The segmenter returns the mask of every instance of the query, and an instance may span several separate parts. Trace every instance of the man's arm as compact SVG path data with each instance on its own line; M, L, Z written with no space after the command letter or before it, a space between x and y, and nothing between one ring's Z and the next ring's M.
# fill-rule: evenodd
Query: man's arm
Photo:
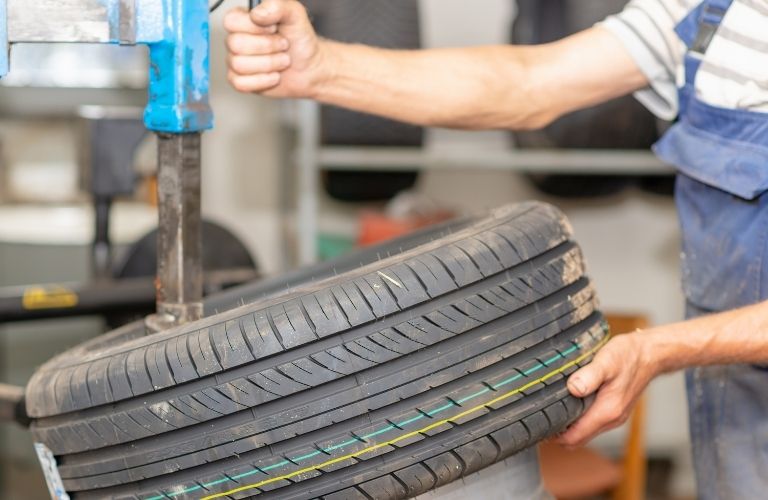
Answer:
M542 127L563 114L626 94L646 86L648 82L616 37L603 28L595 27L557 42L536 46L499 46L411 51L388 50L323 40L316 36L301 4L294 0L268 0L249 13L242 9L231 11L224 22L228 32L230 82L239 91L260 93L267 96L311 98L326 103L421 125L471 129L528 129Z
M583 397L597 392L597 399L591 408L558 439L561 443L572 446L583 444L598 434L621 425L628 417L634 403L652 378L660 374L694 366L736 363L768 364L768 301L752 306L613 338L597 355L593 362L575 373L568 379L568 388L574 396Z

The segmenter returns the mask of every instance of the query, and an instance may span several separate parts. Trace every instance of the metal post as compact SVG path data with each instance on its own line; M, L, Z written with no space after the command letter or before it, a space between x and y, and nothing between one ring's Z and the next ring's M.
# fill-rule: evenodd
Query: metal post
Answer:
M112 205L113 201L111 197L107 197L95 196L93 201L94 213L94 230L95 232L91 250L92 262L92 277L97 280L111 279L112 270L112 244L110 236L110 218Z
M319 130L320 114L320 107L315 101L303 100L298 103L299 116L298 137L298 152L297 156L298 170L298 223L299 265L309 265L317 262L317 242L319 201L317 192L319 181L319 151L320 134Z
M158 193L159 213L157 299L157 314L147 317L146 324L151 331L157 332L203 317L202 297L203 293L201 218L201 133L183 134L158 134Z

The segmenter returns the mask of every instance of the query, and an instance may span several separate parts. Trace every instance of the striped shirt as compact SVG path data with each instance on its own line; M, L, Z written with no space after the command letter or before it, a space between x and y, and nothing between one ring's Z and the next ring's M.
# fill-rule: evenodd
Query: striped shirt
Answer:
M695 81L697 99L712 105L732 109L741 109L768 113L768 0L734 0L706 52ZM674 27L693 9L700 4L702 0L631 0L622 12L608 18L600 24L618 37L649 81L649 87L636 93L638 99L660 118L673 119L678 113L677 87L684 82L683 59L686 48L674 31Z

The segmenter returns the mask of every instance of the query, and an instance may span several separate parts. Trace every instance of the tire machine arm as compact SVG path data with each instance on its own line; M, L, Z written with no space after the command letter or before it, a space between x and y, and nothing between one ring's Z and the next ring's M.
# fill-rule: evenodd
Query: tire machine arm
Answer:
M213 115L209 103L209 0L0 0L0 78L8 73L10 48L15 43L91 43L125 45L146 45L149 49L149 95L144 117L145 127L158 136L158 192L159 214L157 297L157 313L146 320L149 331L156 332L202 317L201 164L201 133L213 127Z

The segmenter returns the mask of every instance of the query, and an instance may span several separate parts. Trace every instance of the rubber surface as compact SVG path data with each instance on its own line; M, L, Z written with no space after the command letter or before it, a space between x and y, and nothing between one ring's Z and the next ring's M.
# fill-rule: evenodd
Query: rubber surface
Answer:
M287 280L294 287L278 292L272 284L260 290L266 295L250 303L161 334L141 338L133 326L59 356L41 368L27 387L27 404L36 441L44 443L56 454L66 489L76 498L212 498L404 498L415 495L491 464L562 429L582 412L584 403L568 395L563 377L589 361L607 335L578 249L563 215L548 205L530 203L501 208L488 217L448 225L359 255L363 267L334 275L319 267L311 273L327 277L319 281L299 283L305 276ZM244 296L258 295L258 286Z

